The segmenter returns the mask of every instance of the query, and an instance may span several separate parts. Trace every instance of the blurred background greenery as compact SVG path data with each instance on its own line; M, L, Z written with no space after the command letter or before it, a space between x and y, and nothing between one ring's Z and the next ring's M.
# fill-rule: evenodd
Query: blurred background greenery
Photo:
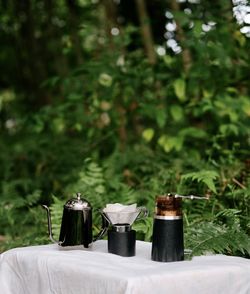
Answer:
M77 192L81 192L91 203L94 208L101 208L108 202L135 203L146 206L150 212L149 218L135 225L140 239L149 241L152 233L152 221L155 195L170 192L210 196L210 201L183 201L186 248L192 248L195 254L211 252L250 257L250 153L250 87L249 80L250 58L250 7L245 0L188 0L153 1L139 0L26 0L12 1L0 0L0 67L2 73L0 77L0 168L0 251L6 250L13 247L48 243L46 220L46 212L41 208L41 204L51 205L55 232L57 236L63 203ZM98 215L93 217L98 224Z

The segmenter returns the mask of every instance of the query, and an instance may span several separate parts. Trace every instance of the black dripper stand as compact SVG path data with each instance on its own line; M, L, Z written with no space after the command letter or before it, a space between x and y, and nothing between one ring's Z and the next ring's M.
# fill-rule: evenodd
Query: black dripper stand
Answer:
M131 226L128 224L115 224L111 226L111 227L108 231L108 252L111 253L123 256L127 256L127 257L136 255L135 254L136 235L136 231L131 229Z
M132 225L134 222L136 220L147 216L147 211L145 207L140 207L136 208L136 205L125 206L118 204L114 204L115 207L121 210L116 211L112 211L112 205L107 205L107 207L101 211L103 215L110 224L108 232L108 252L111 253L122 256L127 257L135 256L136 252L136 231L132 229Z

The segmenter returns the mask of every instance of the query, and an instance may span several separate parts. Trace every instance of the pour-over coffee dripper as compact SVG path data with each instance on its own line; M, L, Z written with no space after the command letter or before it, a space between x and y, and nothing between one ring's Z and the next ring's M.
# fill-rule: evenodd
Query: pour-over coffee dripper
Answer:
M101 212L102 214L109 224L108 237L108 252L122 256L135 256L136 230L132 230L132 226L135 221L142 218L146 217L148 213L146 207L136 207L136 205L125 206L120 204L115 204L111 205L107 205Z

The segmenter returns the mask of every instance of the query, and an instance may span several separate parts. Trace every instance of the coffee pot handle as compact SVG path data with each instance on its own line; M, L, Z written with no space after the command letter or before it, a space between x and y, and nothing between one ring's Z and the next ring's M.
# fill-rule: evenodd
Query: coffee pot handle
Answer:
M137 217L136 220L139 220L144 218L148 216L148 211L146 207L138 207L139 210L140 208L140 212Z
M93 237L93 242L94 242L101 239L106 233L108 229L109 226L109 222L101 212L102 220L102 227L100 231L97 235Z

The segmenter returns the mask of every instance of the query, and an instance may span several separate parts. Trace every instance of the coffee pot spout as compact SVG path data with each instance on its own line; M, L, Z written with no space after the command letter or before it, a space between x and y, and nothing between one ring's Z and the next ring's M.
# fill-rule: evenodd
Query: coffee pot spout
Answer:
M51 216L49 207L45 205L42 205L45 210L46 208L47 213L48 229L49 237L52 242L60 245L59 243L61 242L56 241L53 237L52 231Z

